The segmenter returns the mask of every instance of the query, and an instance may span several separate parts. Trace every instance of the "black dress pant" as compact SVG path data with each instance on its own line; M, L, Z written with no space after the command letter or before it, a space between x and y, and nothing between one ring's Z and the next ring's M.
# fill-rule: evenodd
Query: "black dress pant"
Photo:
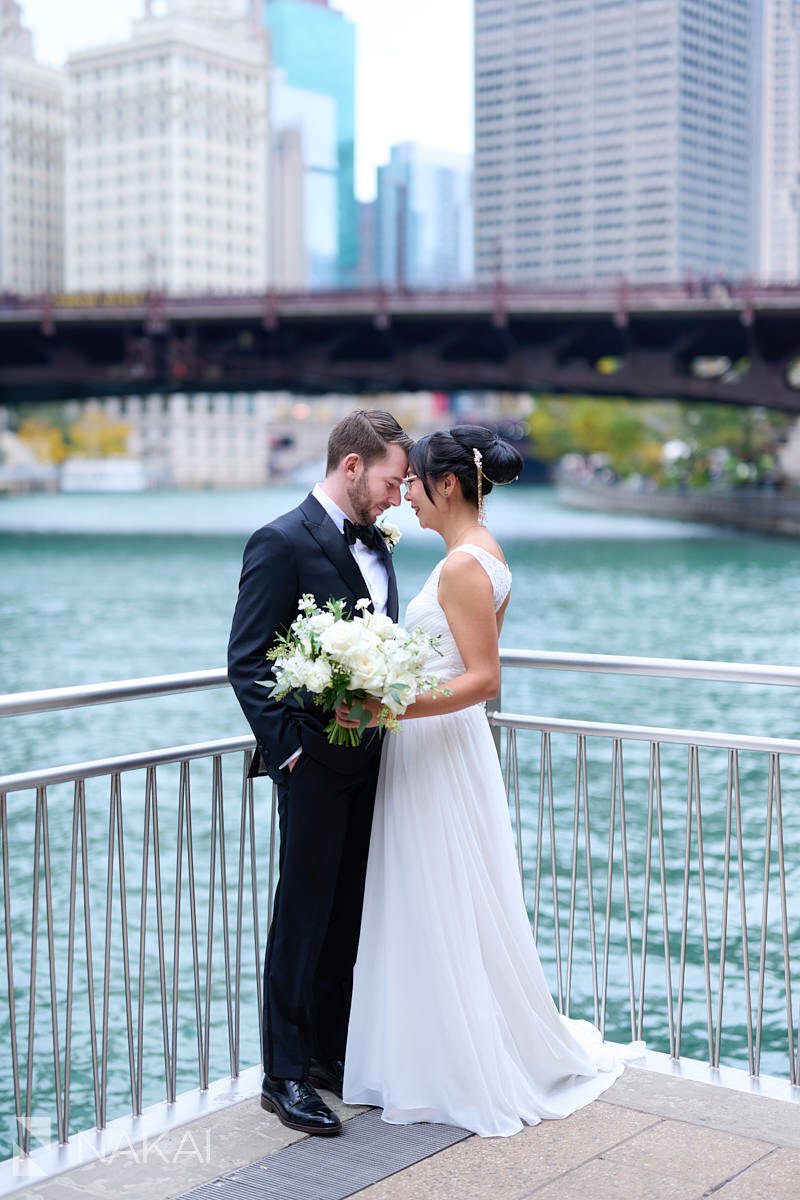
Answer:
M275 1078L305 1079L310 1059L344 1059L354 968L358 945L369 844L381 747L376 743L358 756L364 763L355 771L341 774L313 757L304 749L286 784L277 786L280 833L279 877L265 955L262 1042L264 1070Z

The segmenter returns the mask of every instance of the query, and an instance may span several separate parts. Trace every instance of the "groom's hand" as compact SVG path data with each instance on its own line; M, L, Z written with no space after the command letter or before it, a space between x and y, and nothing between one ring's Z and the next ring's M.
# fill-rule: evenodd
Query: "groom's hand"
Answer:
M370 720L364 726L360 716L351 715L350 707L344 702L337 706L335 713L337 723L347 728L372 728L378 725L378 717L381 707L378 699L369 698L359 701L361 709L370 712Z

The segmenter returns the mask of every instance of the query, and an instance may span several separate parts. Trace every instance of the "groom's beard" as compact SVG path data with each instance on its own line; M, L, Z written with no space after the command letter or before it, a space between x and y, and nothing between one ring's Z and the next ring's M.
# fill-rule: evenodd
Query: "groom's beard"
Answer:
M373 524L373 518L371 514L372 500L368 483L365 472L358 478L348 490L348 497L356 524L367 525Z

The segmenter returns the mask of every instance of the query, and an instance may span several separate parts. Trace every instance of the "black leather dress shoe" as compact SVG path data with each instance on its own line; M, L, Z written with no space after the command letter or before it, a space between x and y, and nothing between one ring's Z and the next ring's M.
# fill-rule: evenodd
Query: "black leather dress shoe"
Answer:
M341 1121L327 1106L307 1080L274 1079L265 1075L262 1084L261 1105L265 1110L275 1113L286 1127L312 1135L333 1136L340 1134L342 1130Z
M316 1087L321 1087L332 1092L340 1098L342 1097L344 1072L344 1062L340 1060L320 1060L311 1058L307 1079Z

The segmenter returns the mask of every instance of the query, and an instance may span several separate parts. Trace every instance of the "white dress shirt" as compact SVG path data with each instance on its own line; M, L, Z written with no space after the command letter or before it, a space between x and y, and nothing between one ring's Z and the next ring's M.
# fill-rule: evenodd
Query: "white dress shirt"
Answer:
M375 612L386 613L388 597L388 574L386 566L380 554L364 545L359 539L349 548L365 581ZM322 506L333 521L340 533L344 537L344 522L348 516L325 491L319 483L314 486L312 493L314 497ZM280 769L286 768L299 758L302 749L298 749L280 765Z
M376 612L385 613L388 599L388 573L384 561L378 552L367 547L358 539L349 549L355 559L366 584ZM323 489L320 484L315 484L312 495L325 509L343 536L344 519L348 516Z

